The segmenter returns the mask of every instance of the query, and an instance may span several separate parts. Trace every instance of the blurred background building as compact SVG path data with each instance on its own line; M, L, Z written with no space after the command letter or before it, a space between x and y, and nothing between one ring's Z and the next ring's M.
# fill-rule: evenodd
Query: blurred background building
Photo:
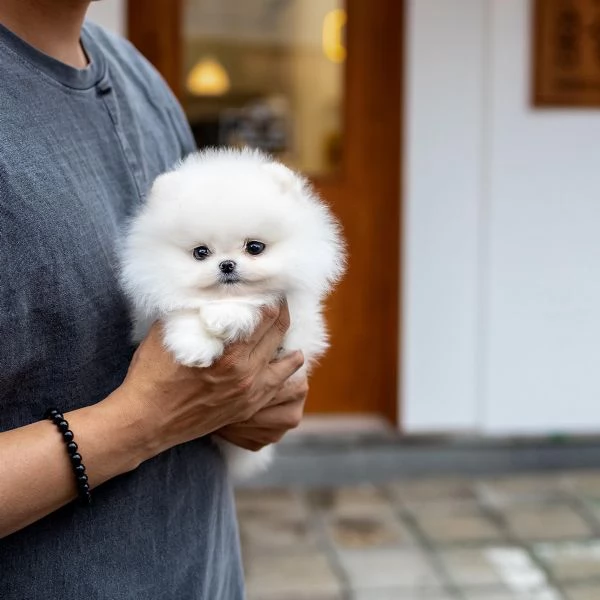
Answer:
M600 432L600 276L600 201L600 113L591 106L547 106L534 103L537 35L532 0L191 0L109 0L93 4L91 18L127 36L157 65L181 100L200 146L222 144L261 146L310 176L343 220L350 244L351 270L328 308L334 346L314 380L309 412L335 415L345 423L388 421L405 433L510 435L583 434ZM557 8L555 39L557 47L577 52L579 35L597 41L598 6L581 0L550 0Z

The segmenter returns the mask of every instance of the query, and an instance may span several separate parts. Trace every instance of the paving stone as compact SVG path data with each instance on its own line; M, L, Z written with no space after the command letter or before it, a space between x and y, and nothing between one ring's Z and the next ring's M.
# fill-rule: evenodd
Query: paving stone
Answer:
M442 592L432 592L425 590L407 590L399 588L394 589L376 590L365 590L353 592L351 596L352 600L453 600L455 598Z
M589 514L593 518L595 526L596 533L600 533L600 498L591 498L589 497L581 500Z
M476 591L482 594L491 592L518 595L549 593L552 589L547 574L537 563L528 551L518 546L491 546L479 549L475 555L473 550L469 553L460 553L452 560L453 552L448 552L441 555L442 559L448 570L451 578L461 589Z
M555 504L555 505L534 504L525 506L517 505L506 509L505 516L510 531L516 536L525 541L536 540L561 540L566 539L589 538L592 533L584 520L573 509L566 505Z
M245 557L246 585L249 600L328 600L333 599L337 600L342 598L342 585L332 568L328 559L323 553L313 552L309 554L295 555L282 555L264 556L251 554Z
M399 503L407 507L421 506L426 503L452 505L457 505L463 502L476 500L471 480L457 477L441 477L439 478L432 478L394 482L388 484L387 488Z
M461 596L462 599L467 600L524 600L522 596L520 597L514 595L507 591L489 590L485 591L481 590L464 590Z
M381 488L369 484L356 486L348 486L331 489L319 489L309 491L308 498L311 508L325 514L346 515L355 515L378 514L382 511L388 512L392 511L392 505Z
M278 514L284 514L289 516L308 517L309 511L303 493L296 490L288 489L276 489L266 488L264 489L238 489L235 494L236 504L238 514L250 517Z
M595 585L586 585L574 587L567 587L565 590L565 600L596 600L600 599L600 583Z
M364 591L372 590L399 589L418 591L441 591L440 580L429 558L423 553L415 549L352 551L339 552L338 557L353 590Z
M534 552L539 559L545 564L556 580L561 581L578 581L593 578L600 578L600 541L592 541L594 542L582 543L538 544L533 547Z
M362 549L407 546L414 545L414 539L406 527L391 515L347 515L331 517L326 523L326 531L333 544L339 549Z
M564 600L563 596L558 592L554 590L543 590L537 592L519 593L515 593L500 591L465 591L462 596L462 600Z
M313 590L304 592L303 591L287 592L263 592L254 590L247 593L246 600L347 600L347 595L345 595L341 592L330 593L326 592L322 593Z
M476 485L477 496L485 503L501 506L514 503L523 502L556 500L566 497L565 479L563 475L529 474L480 480Z
M452 581L456 583L459 587L474 587L503 588L504 584L503 580L495 564L491 561L485 548L471 548L467 549L454 549L441 552L439 556Z
M467 509L455 510L433 510L425 508L417 510L413 510L413 514L422 532L432 543L444 544L501 542L505 536L498 526L481 511L474 506Z
M245 515L240 515L239 524L241 542L245 552L280 552L285 550L294 551L300 551L317 548L318 542L318 535L311 521L301 516L275 512L270 515L251 516Z
M600 471L596 470L594 471L583 471L571 473L565 477L567 487L576 495L585 497L600 498Z

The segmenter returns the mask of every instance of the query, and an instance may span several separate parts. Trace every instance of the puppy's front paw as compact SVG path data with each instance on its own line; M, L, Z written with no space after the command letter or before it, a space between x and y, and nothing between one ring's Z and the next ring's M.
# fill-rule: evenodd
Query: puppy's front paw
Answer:
M240 303L219 302L206 306L202 308L202 317L205 328L208 333L229 343L247 338L253 332L257 325L259 320L259 313L257 309Z
M224 346L222 341L208 334L202 327L199 317L195 315L182 314L172 317L165 321L165 330L164 343L166 348L173 354L176 361L181 364L192 367L208 367L223 354Z
M199 367L203 368L211 366L223 353L224 346L222 341L214 338L205 338L200 340L196 338L184 341L178 340L174 345L168 345L178 363L191 367Z

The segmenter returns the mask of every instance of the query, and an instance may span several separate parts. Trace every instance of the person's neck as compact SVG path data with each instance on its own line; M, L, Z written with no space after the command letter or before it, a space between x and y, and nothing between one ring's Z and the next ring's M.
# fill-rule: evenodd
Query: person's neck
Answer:
M76 68L84 68L89 63L80 42L80 33L87 9L90 3L88 0L0 0L0 23L33 47L66 64Z

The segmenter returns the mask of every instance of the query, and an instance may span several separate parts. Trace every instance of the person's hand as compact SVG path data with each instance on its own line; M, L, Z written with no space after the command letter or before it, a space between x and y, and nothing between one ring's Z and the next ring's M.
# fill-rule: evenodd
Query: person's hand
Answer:
M304 375L293 377L285 383L275 398L263 408L257 412L247 421L232 424L219 429L216 433L229 442L247 450L257 451L267 445L278 442L290 429L294 429L300 424L308 391L308 378Z
M160 324L155 324L134 355L126 378L115 397L130 420L134 414L136 427L141 428L148 454L154 455L173 446L206 435L233 423L248 421L259 411L275 398L283 385L303 364L302 352L295 352L279 360L271 362L289 325L289 313L286 303L281 308L265 309L262 321L248 341L231 345L217 362L209 368L190 368L177 364L162 345L162 329Z

